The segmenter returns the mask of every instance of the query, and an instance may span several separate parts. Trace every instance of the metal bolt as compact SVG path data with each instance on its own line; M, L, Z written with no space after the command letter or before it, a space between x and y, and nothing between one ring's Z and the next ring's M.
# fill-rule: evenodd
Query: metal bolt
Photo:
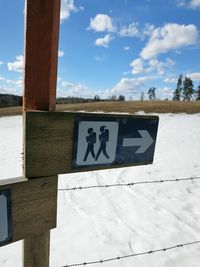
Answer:
M48 189L48 184L46 183L43 184L43 189L47 191Z
M46 124L40 126L41 131L42 130L44 130L48 127L45 125Z
M48 166L47 162L46 164L45 162L42 166L43 168L47 168Z

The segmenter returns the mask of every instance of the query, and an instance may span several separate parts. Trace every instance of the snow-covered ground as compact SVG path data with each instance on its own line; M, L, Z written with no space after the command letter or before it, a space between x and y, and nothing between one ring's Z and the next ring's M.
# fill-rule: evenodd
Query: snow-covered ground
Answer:
M102 259L155 249L192 241L200 240L200 180L187 182L165 183L119 188L86 190L80 191L60 191L58 199L58 211L57 228L51 231L51 267L55 267L73 263ZM59 188L78 186L117 183L124 183L156 179L167 179L200 176L200 114L190 115L181 114L177 115L171 114L161 114L154 160L152 165L83 173L79 174L61 175L59 179ZM22 160L20 154L22 150L22 117L10 117L0 118L0 179L20 176L22 172ZM200 267L200 244L160 253L105 263L101 266L110 267L196 267ZM22 242L20 241L0 248L0 266L11 267L22 266Z

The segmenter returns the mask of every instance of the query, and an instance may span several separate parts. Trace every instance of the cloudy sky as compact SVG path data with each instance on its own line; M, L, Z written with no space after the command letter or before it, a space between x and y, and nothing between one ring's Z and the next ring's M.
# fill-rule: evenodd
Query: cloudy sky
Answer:
M141 93L146 93L151 86L155 85L158 99L171 98L176 84L177 78L180 73L193 79L196 88L200 83L200 0L62 0L61 9L60 37L59 46L59 63L57 89L57 96L72 96L93 97L97 95L103 98L121 94L126 96L126 99L140 99ZM24 0L0 0L0 93L6 93L23 94L23 60L24 38Z

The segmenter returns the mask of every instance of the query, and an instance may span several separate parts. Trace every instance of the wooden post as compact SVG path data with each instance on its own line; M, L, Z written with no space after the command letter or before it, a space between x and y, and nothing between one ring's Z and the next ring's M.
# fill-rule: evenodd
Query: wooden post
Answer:
M24 240L24 246L26 249L24 255L24 266L36 267L37 266L49 266L49 260L50 240L50 234L49 236L50 231L46 232L45 231L42 235L32 236Z
M56 98L57 68L58 49L59 29L60 7L60 0L26 0L25 40L25 56L24 67L25 71L24 80L24 110L38 110L53 111L55 110ZM38 235L32 236L24 240L24 267L49 267L50 231L42 233L38 233Z
M40 110L51 111L55 110L56 98L57 68L58 49L59 29L60 7L60 0L26 0L26 14L25 37L25 69L24 84L25 88L24 99L24 110Z

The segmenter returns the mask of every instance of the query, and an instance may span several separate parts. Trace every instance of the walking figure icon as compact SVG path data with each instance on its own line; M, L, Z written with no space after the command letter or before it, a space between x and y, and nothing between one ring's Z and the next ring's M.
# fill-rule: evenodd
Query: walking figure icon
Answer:
M100 127L100 131L101 133L99 135L100 146L96 156L95 159L95 161L97 161L101 153L103 153L106 158L108 159L110 158L108 154L107 153L106 149L106 145L109 140L109 131L110 130L106 129L106 126L102 126Z
M100 120L95 121L85 120L83 121L77 121L77 145L75 150L76 160L75 162L77 166L95 165L106 164L112 163L115 159L117 145L118 131L119 126L118 122Z
M86 154L85 152L84 160L82 161L86 161L88 157L89 153L91 153L92 157L95 158L94 147L95 142L96 144L96 134L93 130L93 128L89 128L87 132L88 132L88 136L86 136L86 140L88 144L87 147Z

